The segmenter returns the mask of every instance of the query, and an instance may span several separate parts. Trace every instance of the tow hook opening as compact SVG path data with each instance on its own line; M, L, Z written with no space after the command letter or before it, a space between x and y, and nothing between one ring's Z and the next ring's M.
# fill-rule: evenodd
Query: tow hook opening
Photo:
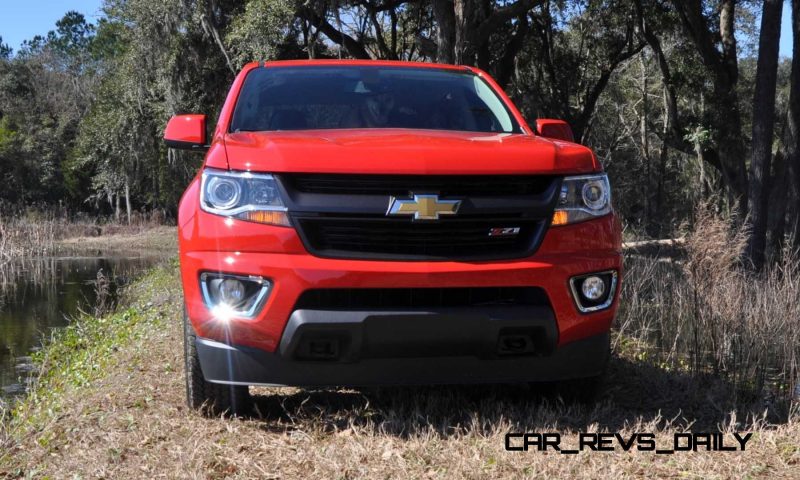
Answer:
M304 360L316 360L329 361L338 360L340 356L341 348L339 339L331 338L311 338L302 340L296 352L296 358Z
M496 352L499 356L522 355L536 355L545 354L547 349L542 332L535 329L525 328L508 328L500 331L497 338L497 345Z

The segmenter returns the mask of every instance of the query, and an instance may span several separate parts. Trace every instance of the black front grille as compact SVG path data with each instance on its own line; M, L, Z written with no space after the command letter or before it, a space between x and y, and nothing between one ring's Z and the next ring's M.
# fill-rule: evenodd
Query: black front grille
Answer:
M288 189L303 193L347 195L387 195L400 196L407 195L411 192L420 193L436 193L443 196L480 196L489 197L531 195L539 195L546 191L553 181L553 177L541 176L508 175L502 176L458 175L454 176L426 175L322 174L281 174L282 179Z
M470 219L450 219L427 223L413 222L407 218L314 216L310 217L294 216L295 220L307 246L312 253L325 257L342 258L424 259L429 260L516 258L530 254L540 240L546 221L525 218L499 219L484 218ZM498 229L520 229L516 234L498 235Z
M383 309L390 310L414 308L446 308L506 305L549 306L549 302L545 293L541 288L533 287L470 287L466 288L377 288L355 289L316 289L303 292L296 303L294 309L312 309L325 310L348 309Z
M406 175L283 173L277 175L292 221L309 252L318 256L332 258L445 261L450 260L476 261L521 258L532 255L540 243L552 215L561 182L560 177L527 175ZM430 221L415 221L407 216L387 216L387 210L394 198L411 199L413 194L437 194L440 199L461 201L457 214ZM490 234L494 229L511 229L501 234Z

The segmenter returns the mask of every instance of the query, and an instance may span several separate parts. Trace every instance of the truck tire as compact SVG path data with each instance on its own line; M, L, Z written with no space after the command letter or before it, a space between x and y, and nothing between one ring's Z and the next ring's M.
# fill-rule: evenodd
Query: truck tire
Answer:
M215 416L224 415L241 416L247 414L250 410L252 400L247 386L217 384L206 381L201 368L196 348L196 335L187 314L184 309L183 324L184 330L186 396L189 407L200 411L207 416Z
M546 397L553 398L568 404L579 404L589 406L595 404L603 390L606 382L608 369L611 355L611 347L609 342L607 354L602 360L602 365L599 373L593 376L556 381L538 382L532 383L530 386L542 394Z
M602 368L599 374L594 376L562 381L558 383L557 389L558 393L565 402L587 405L593 405L599 398L603 390L606 381L611 352L610 343L608 349L608 354L603 362Z
M585 405L592 405L596 403L599 398L605 383L606 376L604 371L602 375L578 379L569 380L560 382L557 388L558 393L563 400L567 403L575 403Z

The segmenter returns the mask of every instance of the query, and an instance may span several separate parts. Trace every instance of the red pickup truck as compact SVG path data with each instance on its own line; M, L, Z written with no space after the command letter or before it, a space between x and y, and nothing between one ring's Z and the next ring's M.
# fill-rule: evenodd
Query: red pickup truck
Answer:
M170 120L164 137L169 147L206 151L204 165L181 199L178 222L181 272L185 297L185 344L188 404L212 412L242 412L249 407L248 385L337 386L540 382L598 378L604 371L609 355L609 331L617 306L621 277L621 231L611 205L609 182L592 150L573 142L569 125L557 120L538 120L535 132L495 82L484 72L471 67L407 62L326 60L255 63L245 66L234 82L209 141L204 115L178 115Z

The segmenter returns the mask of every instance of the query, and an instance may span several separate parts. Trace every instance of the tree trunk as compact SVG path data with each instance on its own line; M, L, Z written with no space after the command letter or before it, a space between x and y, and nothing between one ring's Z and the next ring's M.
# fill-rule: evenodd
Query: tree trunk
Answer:
M659 157L659 167L657 188L656 201L656 207L655 214L658 219L657 230L657 235L660 236L663 223L665 217L663 209L664 201L664 183L666 179L666 171L668 156L668 147L667 140L671 127L671 117L669 113L670 105L670 100L667 86L665 85L663 89L663 101L664 115L662 134L662 142Z
M664 86L665 118L665 126L663 140L686 153L692 152L694 147L685 139L678 112L678 103L673 78L670 67L659 37L647 22L641 0L637 0L634 4L639 22L639 31L652 51L658 64ZM666 137L669 132L670 136Z
M800 0L792 0L793 57L792 62L789 107L787 126L788 131L785 138L786 159L792 181L794 197L792 213L793 225L794 248L800 250L800 200Z
M476 6L474 0L454 0L455 36L455 63L466 65L474 65L475 61L475 52L472 43L472 33L474 29L473 17L475 13Z
M650 186L651 182L651 166L648 125L647 121L649 112L648 92L647 64L644 50L639 54L640 66L640 86L642 109L639 116L640 138L640 146L645 166L645 178L642 186L644 189L644 197L645 225L647 225L648 233L652 235L652 207L651 200L652 198Z
M773 163L774 165L774 174L771 178L769 199L770 205L774 205L774 210L768 208L768 224L769 242L766 251L765 258L772 260L780 258L783 250L786 227L786 218L789 181L787 173L787 166L784 152L778 151L775 155Z
M204 13L201 17L201 22L203 27L209 34L219 49L224 58L229 69L233 75L236 75L237 71L234 67L222 40L218 30L211 19Z
M721 66L716 69L715 91L717 122L717 143L723 179L728 187L729 199L738 206L739 213L743 215L747 212L747 173L745 159L746 150L742 136L742 125L737 92L738 74L738 52L734 33L736 0L722 0L720 4L720 35L722 46Z
M494 77L501 88L506 89L511 81L516 72L518 54L525 45L525 41L530 31L530 25L527 14L519 17L517 23L516 30L507 44L505 51L501 57L496 61L494 69Z
M130 186L130 182L126 177L125 186L125 200L126 204L127 224L130 225L131 223L131 209Z
M762 13L755 91L753 101L752 153L749 183L749 212L750 234L748 244L748 256L754 267L758 269L763 267L768 213L767 209L769 194L766 182L770 174L774 128L775 99L780 35L780 28L783 0L765 0Z
M713 104L716 128L714 136L714 141L716 145L718 163L716 167L720 170L724 183L727 187L729 204L733 207L738 207L738 211L743 219L747 211L747 171L745 161L746 150L742 136L741 115L738 106L738 96L735 90L735 86L726 86L715 92L715 98Z
M450 64L455 63L455 22L454 5L452 0L433 0L432 4L433 10L433 15L438 28L437 33L437 42L436 61L440 63L446 63Z

